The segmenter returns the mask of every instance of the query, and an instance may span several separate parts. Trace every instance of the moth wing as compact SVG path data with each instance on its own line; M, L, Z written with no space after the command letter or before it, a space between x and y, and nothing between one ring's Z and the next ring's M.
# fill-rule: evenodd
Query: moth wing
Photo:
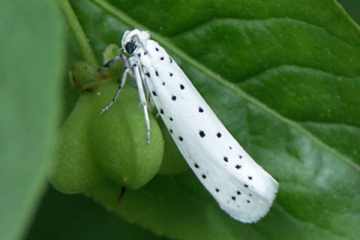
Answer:
M165 50L154 41L149 40L146 47L147 55L140 58L146 75L146 82L152 94L152 99L171 135L174 141L190 167L200 181L215 199L223 210L237 220L248 223L256 222L268 212L275 197L278 187L278 183L246 153L237 141L225 127L195 88L185 74L172 58L167 54Z

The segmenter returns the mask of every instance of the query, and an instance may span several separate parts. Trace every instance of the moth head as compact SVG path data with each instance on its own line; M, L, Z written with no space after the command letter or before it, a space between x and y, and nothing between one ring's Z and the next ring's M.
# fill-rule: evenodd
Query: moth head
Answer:
M136 29L129 31L125 31L125 33L123 35L121 43L123 49L127 54L132 55L137 48L146 46L146 43L149 38L150 38L150 34L146 31L142 31L137 29Z

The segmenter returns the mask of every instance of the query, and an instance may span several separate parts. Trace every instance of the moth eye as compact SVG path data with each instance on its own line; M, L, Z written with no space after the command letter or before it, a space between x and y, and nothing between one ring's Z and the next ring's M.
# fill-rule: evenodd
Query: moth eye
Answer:
M128 41L125 45L125 49L128 54L132 54L135 50L137 46L136 46L135 42L131 41L129 43Z

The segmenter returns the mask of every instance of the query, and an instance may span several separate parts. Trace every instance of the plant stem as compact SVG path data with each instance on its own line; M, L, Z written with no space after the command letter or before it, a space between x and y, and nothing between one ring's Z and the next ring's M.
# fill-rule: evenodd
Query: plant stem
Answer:
M103 9L108 13L114 16L119 19L126 24L132 27L143 29L145 29L145 27L140 24L129 17L124 12L119 9L115 8L110 4L107 2L103 0L90 0L93 2L97 5Z
M93 65L97 65L98 64L93 50L85 33L72 7L69 1L67 0L58 0L59 4L67 20L68 24L73 32L77 41L79 45L83 56L86 62Z

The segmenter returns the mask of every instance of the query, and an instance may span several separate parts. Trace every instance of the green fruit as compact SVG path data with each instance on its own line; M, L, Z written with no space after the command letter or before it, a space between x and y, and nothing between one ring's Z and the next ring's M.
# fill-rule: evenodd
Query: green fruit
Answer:
M128 87L123 90L119 99L108 112L100 115L100 110L110 101L117 87L113 82L101 86L93 93L83 94L79 99L74 109L63 126L60 140L58 145L57 154L58 159L52 179L53 185L60 191L68 193L90 192L94 186L104 183L114 184L132 189L140 188L150 181L159 171L163 155L164 144L159 126L151 116L151 144L146 143L144 117L139 104L136 88Z
M86 189L91 188L92 185L98 181L98 177L91 154L88 147L88 119L92 111L93 111L88 102L86 97L80 97L71 114L61 128L60 137L58 141L56 154L57 159L51 181L54 187L58 190L64 193L79 193L86 192Z
M143 110L139 103L137 91L133 88L129 87L122 91L119 101L107 112L101 115L98 111L108 103L116 88L112 85L109 86L105 86L98 90L93 102L93 108L97 109L91 120L89 132L89 139L93 155L96 158L99 165L113 181L133 189L139 188L152 179L159 170L162 161L164 145L162 135L159 127L154 118L150 117L151 131L151 144L146 144L146 131Z

